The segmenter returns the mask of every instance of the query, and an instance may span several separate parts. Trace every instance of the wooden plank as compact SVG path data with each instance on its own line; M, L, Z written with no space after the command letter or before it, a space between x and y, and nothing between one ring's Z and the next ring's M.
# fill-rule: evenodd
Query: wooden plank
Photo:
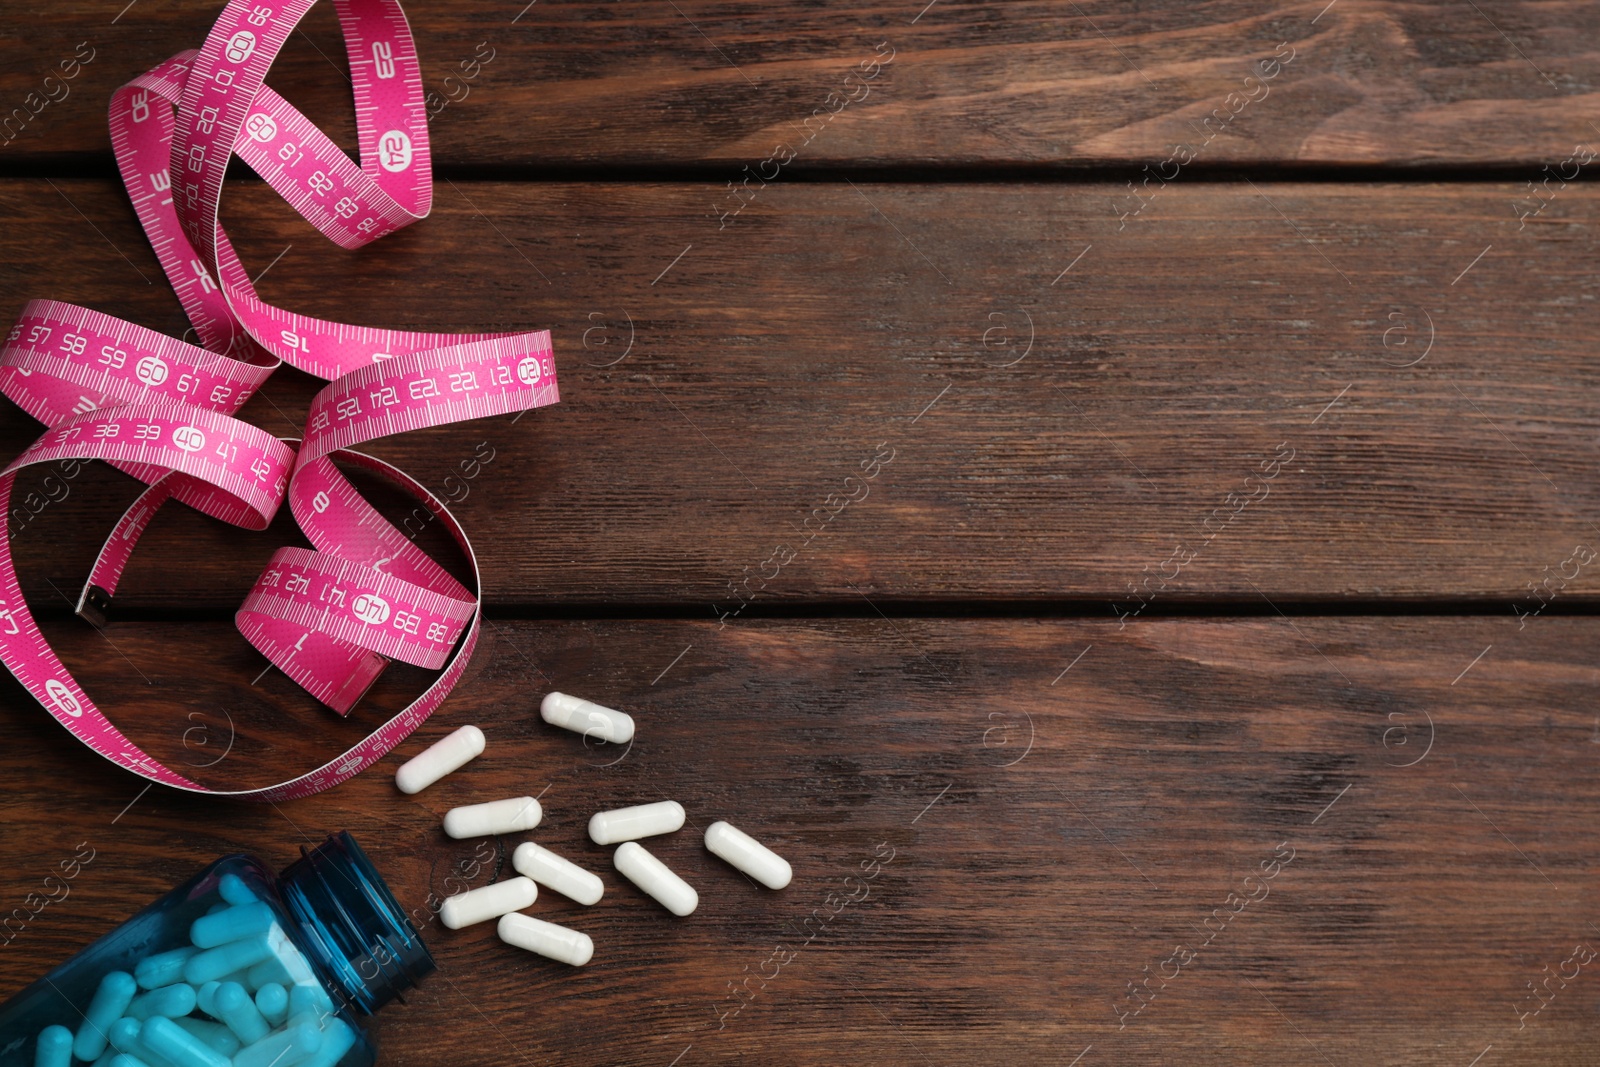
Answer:
M1168 159L1176 143L1192 147L1200 165L1309 163L1527 165L1533 178L1595 136L1588 122L1600 73L1600 15L1590 3L1503 0L1459 7L1370 0L1276 4L1055 2L762 4L751 0L627 0L597 9L588 2L425 3L408 12L421 49L438 159L445 164L543 167L696 164L757 171L780 144L795 152L792 168L914 164L1092 165ZM219 6L72 2L53 6L49 20L17 20L0 35L0 101L12 122L4 150L12 161L107 158L105 107L113 89L182 48L199 47ZM322 5L276 67L273 80L347 146L354 144L342 43L332 11ZM1279 55L1294 57L1268 81L1248 82L1256 63ZM870 80L845 81L865 61ZM893 61L874 69L875 52Z
M802 185L771 189L724 231L704 217L705 191L692 185L443 185L435 217L362 254L333 251L258 184L231 191L225 214L269 301L346 321L450 329L553 327L564 401L530 415L404 435L371 446L461 505L495 605L671 604L719 615L790 603L963 600L1114 601L1122 613L1217 596L1250 601L1477 598L1505 614L1592 595L1591 556L1600 494L1592 475L1600 396L1593 355L1597 195L1569 188L1519 231L1512 186L1176 184L1119 224L1109 187ZM0 266L9 316L33 295L71 300L176 333L184 321L118 190L101 181L3 184ZM174 508L160 518L129 571L127 605L231 612L288 527L252 537ZM75 481L14 540L32 599L63 603L134 489L109 471ZM284 370L245 412L258 425L293 435L316 382ZM20 451L38 427L9 406L0 423L6 455ZM460 466L492 454L468 482Z
M1551 980L1542 1010L1529 992L1598 938L1587 908L1596 836L1594 619L1542 619L1522 631L1486 618L1277 618L1138 622L930 620L498 623L476 673L401 754L329 794L275 807L210 803L142 784L79 747L19 693L8 704L0 830L8 843L0 899L15 906L82 841L98 851L64 899L33 918L0 956L1 997L218 854L248 848L281 865L328 830L351 828L421 919L457 865L482 856L473 884L487 881L515 841L448 842L437 823L452 804L542 790L547 821L532 836L603 874L607 895L591 910L543 897L532 911L592 932L596 962L575 972L503 947L488 928L425 931L442 969L413 1000L378 1017L385 1064L591 1062L688 1066L760 1055L785 1062L1069 1063L1166 1062L1279 1064L1469 1062L1492 1044L1494 1063L1578 1064L1593 1061L1594 976ZM106 636L144 672L148 686L86 628L62 635L58 646L136 739L175 764L219 763L197 775L243 783L304 766L352 727L285 695L275 675L251 688L256 658L221 624L115 625ZM676 921L622 882L583 831L592 810L669 796L685 803L694 826L650 845L700 890L700 911ZM533 703L552 687L607 701L636 715L640 733L625 753L604 752L539 722ZM789 856L797 878L780 894L757 889L704 854L695 830L722 816L741 823ZM491 739L486 756L427 792L403 798L389 780L401 757L463 722L479 723Z

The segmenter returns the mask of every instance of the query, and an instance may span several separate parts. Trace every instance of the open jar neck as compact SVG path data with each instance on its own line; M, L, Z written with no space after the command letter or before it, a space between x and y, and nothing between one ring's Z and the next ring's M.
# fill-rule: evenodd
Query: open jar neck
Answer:
M306 944L353 1009L368 1015L403 993L436 969L435 961L363 850L348 832L339 832L311 851L302 847L302 857L284 869L279 878L281 895Z

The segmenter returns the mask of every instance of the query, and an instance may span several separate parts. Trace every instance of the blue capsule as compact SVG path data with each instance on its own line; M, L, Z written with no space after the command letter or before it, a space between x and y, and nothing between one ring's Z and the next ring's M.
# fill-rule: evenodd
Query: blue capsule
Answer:
M256 991L255 998L256 1007L269 1024L274 1027L281 1026L288 1016L288 993L282 985L274 982L263 985Z
M137 983L131 974L121 971L110 971L103 977L84 1015L84 1020L73 1040L73 1053L79 1060L92 1061L103 1055L107 1047L109 1029L114 1022L124 1015L137 990Z
M216 980L219 985L231 982L238 984L253 994L253 987L247 980L248 969L241 969L222 976Z
M178 1017L190 1014L196 1007L196 992L193 986L182 983L176 983L139 995L132 1000L125 1012L128 1017L142 1021L154 1016Z
M253 990L254 986L248 979L248 969L242 968L233 972L224 975L215 980L221 983L230 982L235 982L243 986L248 990Z
M219 895L228 903L234 905L248 904L259 899L256 895L236 873L226 873L220 878L218 886Z
M35 1067L70 1067L74 1038L72 1032L59 1025L50 1025L41 1030L36 1039Z
M297 1016L287 1027L276 1031L259 1041L242 1049L233 1058L232 1067L271 1067L278 1064L297 1064L318 1052L322 1046L323 1035L314 1018L308 1015Z
M337 1017L331 1017L325 1021L325 1027L322 1032L322 1047L308 1059L302 1061L295 1067L335 1067L355 1044L357 1036L353 1028Z
M173 950L146 957L135 966L133 973L138 985L144 989L154 989L184 980L184 971L186 962L199 951L189 945Z
M137 1054L141 1049L139 1041L140 1021L124 1017L112 1024L107 1034L109 1043L121 1053Z
M108 1035L110 1043L117 1052L127 1056L145 1067L173 1067L169 1061L146 1048L140 1038L142 1024L137 1020L125 1017L113 1024Z
M143 1045L168 1060L176 1067L232 1067L229 1057L222 1055L166 1017L156 1016L144 1021L140 1031L140 1040Z
M280 927L275 934L269 936L269 942L273 949L273 956L251 967L248 974L247 988L258 989L272 981L288 989L296 984L318 982L317 978L306 959L286 936L280 937L282 932Z
M114 1056L110 1057L106 1067L153 1067L144 1060L128 1053L120 1053Z
M276 920L274 912L266 903L255 901L250 903L233 906L195 920L191 927L190 938L194 945L202 949L209 949L228 943L269 933Z
M288 1015L292 1017L309 1012L319 1017L334 1011L333 1002L320 983L302 983L291 987L288 992Z
M245 985L249 988L259 989L268 983L276 983L286 988L293 984L295 980L279 956L273 955L249 968Z
M174 1018L178 1025L222 1055L230 1057L242 1047L241 1041L223 1024L191 1017Z
M198 986L215 979L222 979L236 971L248 969L273 953L267 938L258 937L231 942L200 952L192 957L184 964L183 977L189 984Z
M226 982L219 986L213 995L213 1003L218 1017L238 1038L243 1045L251 1045L266 1036L270 1028L248 993L242 986L234 982Z

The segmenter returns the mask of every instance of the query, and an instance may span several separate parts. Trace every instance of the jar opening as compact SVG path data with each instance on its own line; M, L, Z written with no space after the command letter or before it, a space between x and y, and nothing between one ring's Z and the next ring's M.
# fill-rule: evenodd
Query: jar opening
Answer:
M302 849L302 858L285 868L280 877L285 903L321 962L355 1010L368 1015L405 992L437 968L433 958L368 857L348 832L331 834L323 844L312 850Z

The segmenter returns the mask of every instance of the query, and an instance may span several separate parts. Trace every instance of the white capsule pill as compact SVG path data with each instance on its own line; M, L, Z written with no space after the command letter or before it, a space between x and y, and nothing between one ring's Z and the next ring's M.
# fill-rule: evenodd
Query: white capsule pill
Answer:
M614 865L626 878L673 913L681 917L689 915L696 909L698 902L697 892L663 863L636 842L630 841L619 846L614 855Z
M443 924L450 929L458 929L531 906L537 898L537 884L525 877L518 877L446 898L441 907L440 917Z
M601 899L604 887L600 878L556 854L532 842L523 842L513 853L512 864L518 872L545 887L584 905L593 905Z
M777 890L786 887L792 879L792 870L789 863L748 835L724 821L716 821L705 830L704 841L707 849L736 868L771 889Z
M442 826L449 837L460 839L519 832L535 828L542 819L542 809L537 798L526 796L454 808L446 812Z
M497 928L498 936L506 943L573 966L583 966L591 960L593 955L593 942L589 936L580 932L519 913L514 912L501 916Z
M541 702L541 716L547 722L562 728L613 743L625 743L634 737L634 721L628 714L559 692L551 692Z
M597 844L606 845L674 832L684 825L686 814L682 805L674 801L664 801L655 803L599 812L592 816L589 825L590 838Z
M458 729L400 767L396 774L396 784L403 793L416 794L462 766L483 752L486 744L484 733L473 724Z

